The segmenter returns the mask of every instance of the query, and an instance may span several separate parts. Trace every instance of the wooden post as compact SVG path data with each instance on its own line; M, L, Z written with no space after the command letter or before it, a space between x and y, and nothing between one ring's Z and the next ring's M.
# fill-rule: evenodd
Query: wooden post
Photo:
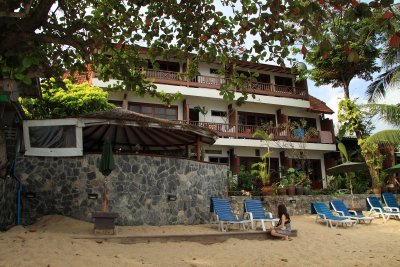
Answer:
M187 87L189 87L189 77L188 73L189 67L190 62L188 57L187 56L186 63L186 73Z
M201 155L200 146L200 136L197 136L196 143L196 157L197 161L200 161L200 153Z

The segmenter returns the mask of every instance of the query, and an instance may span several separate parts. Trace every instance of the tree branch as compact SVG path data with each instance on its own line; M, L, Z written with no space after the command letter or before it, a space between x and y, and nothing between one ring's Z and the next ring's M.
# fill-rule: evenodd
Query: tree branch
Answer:
M24 18L18 23L17 24L20 29L24 32L29 32L34 31L39 28L46 22L48 18L48 14L50 10L53 5L57 0L41 0L37 6L34 9L30 16L28 16Z

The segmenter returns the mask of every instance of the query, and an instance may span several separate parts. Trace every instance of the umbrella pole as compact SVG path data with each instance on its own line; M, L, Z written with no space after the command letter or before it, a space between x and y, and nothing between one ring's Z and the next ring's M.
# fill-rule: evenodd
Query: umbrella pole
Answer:
M103 212L107 212L107 194L106 181L104 181L103 188Z
M352 187L352 181L351 177L349 177L347 172L346 171L346 176L347 176L349 180L349 184L351 195L352 204L351 202L351 207L354 211L355 206L354 203L354 197Z

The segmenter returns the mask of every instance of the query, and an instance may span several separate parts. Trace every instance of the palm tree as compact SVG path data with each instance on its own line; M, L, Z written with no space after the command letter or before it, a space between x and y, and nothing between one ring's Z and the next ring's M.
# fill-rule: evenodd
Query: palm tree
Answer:
M382 52L381 57L382 61L382 65L386 70L385 72L378 76L376 80L368 86L366 93L368 97L368 102L371 103L375 102L380 99L384 98L386 94L386 91L400 81L400 56L398 48L393 47L389 46ZM392 29L398 30L400 18L400 4L395 4L390 7L390 10L394 16L393 22ZM390 36L394 32L387 32L384 36L389 42Z
M259 137L263 139L267 146L267 151L261 155L261 156L262 161L252 164L252 174L258 175L260 179L261 179L264 186L268 184L270 181L270 176L271 176L270 172L271 162L270 158L271 154L269 143L272 139L268 133L267 131L264 131L260 129L256 129L256 130L253 135L253 137Z
M376 133L370 136L366 139L366 143L375 143L379 145L394 146L394 147L400 145L400 104L395 105L381 104L368 104L363 106L367 107L371 111L379 116L379 118L392 125L398 129L388 130L384 130Z
M390 124L396 127L400 128L400 104L395 105L391 104L368 104L364 106L366 107L374 114L378 115L380 119L381 119Z
M400 145L400 105L372 104L368 104L370 105L365 105L372 111L378 115L381 119L396 127L398 129L386 130L380 131L366 138L360 145L363 152L363 155L369 168L372 179L373 184L379 184L380 177L379 174L381 170L382 166L382 161L378 164L379 160L373 160L375 159L379 159L383 160L378 148L379 146L388 147L396 147ZM372 163L375 162L376 164Z

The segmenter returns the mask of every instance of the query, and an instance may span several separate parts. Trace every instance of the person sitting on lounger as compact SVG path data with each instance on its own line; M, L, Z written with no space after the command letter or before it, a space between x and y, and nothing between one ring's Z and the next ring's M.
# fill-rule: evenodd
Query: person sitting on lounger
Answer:
M270 232L272 236L283 238L281 239L290 241L292 240L289 236L291 232L291 222L289 214L288 214L286 206L284 204L280 204L279 206L278 204L278 213L279 221L277 225L273 227L270 228L271 232Z

